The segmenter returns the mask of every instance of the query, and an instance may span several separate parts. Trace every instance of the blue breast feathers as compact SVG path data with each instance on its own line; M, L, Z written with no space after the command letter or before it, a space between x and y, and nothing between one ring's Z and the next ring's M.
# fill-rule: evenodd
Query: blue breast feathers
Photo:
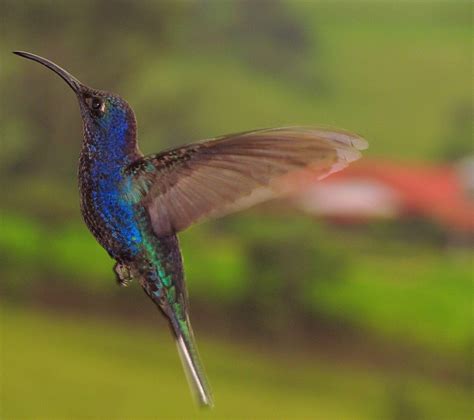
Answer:
M100 219L99 223L103 224L108 234L113 237L114 248L118 247L133 256L137 253L142 242L142 235L140 231L134 204L128 201L122 187L123 183L123 168L130 163L130 157L128 153L127 134L128 123L121 109L115 109L103 116L100 122L102 130L97 130L90 141L89 147L95 157L91 159L90 178L92 186L91 199L96 214ZM112 254L116 254L119 249L109 250Z

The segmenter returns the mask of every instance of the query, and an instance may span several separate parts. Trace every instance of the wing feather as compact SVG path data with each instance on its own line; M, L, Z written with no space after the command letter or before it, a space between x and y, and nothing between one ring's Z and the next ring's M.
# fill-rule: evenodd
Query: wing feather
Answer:
M140 201L147 208L155 233L159 236L181 231L202 219L221 216L289 192L292 186L290 180L302 170L310 170L316 180L340 170L361 156L360 151L367 147L367 142L359 136L344 131L318 128L290 127L254 131L230 135L193 144L158 154L143 157L129 166L125 172L132 178L132 187L140 192Z

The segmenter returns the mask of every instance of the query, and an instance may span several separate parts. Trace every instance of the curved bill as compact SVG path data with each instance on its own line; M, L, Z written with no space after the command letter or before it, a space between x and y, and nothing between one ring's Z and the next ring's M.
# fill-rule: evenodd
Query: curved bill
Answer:
M28 52L18 51L14 51L13 53L20 56L37 62L45 66L50 69L61 77L72 89L75 93L79 93L82 86L82 83L69 73L65 70L51 61L37 55Z

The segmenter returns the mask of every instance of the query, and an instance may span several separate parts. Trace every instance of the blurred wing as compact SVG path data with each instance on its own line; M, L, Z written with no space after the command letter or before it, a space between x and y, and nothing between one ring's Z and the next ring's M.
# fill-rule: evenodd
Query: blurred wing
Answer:
M217 217L246 208L263 201L290 192L298 181L309 178L300 175L310 173L312 180L321 179L333 172L338 171L360 157L360 150L367 148L367 141L349 132L316 128L291 127L286 128L269 129L230 135L193 144L158 154L143 157L127 167L127 174L131 176L134 199L141 202L148 209L155 233L160 236L180 231L205 218Z

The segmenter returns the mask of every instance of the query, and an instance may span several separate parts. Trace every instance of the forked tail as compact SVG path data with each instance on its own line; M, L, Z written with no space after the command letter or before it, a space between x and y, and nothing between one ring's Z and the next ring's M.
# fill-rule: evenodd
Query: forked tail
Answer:
M195 342L194 335L189 321L186 316L186 320L178 321L172 320L171 325L176 338L176 342L182 363L191 389L200 405L204 407L213 407L213 401L211 391L201 362L199 356Z

